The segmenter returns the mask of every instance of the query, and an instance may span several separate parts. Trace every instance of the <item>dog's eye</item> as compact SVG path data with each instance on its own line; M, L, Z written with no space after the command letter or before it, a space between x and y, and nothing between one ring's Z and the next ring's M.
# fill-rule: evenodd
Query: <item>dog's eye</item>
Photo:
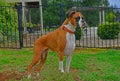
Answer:
M76 17L76 21L80 20L80 17Z
M82 16L82 21L84 19Z

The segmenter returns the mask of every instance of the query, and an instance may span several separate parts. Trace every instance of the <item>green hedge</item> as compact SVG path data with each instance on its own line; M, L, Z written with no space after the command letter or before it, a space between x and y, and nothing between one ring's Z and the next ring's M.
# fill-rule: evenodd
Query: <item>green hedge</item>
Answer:
M0 5L0 43L2 43L11 42L9 43L13 42L17 41L15 42L19 41L18 35L19 37L18 28L18 16L17 11L14 7L13 9L14 5L14 3L12 4L7 3L7 1L5 0L1 0Z
M75 34L76 40L79 40L80 39L82 35L82 31L80 27L77 27L76 30Z
M98 36L102 39L113 39L117 38L120 31L120 23L103 23L105 24L100 24L97 31Z

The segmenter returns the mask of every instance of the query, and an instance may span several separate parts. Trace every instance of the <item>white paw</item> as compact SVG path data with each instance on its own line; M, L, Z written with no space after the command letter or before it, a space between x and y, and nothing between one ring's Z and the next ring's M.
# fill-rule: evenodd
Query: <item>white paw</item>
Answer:
M64 73L64 70L62 68L61 73Z
M31 74L29 74L28 77L29 80L31 78Z
M36 76L39 77L39 72L37 72Z
M59 68L59 71L62 73L64 73L64 70Z

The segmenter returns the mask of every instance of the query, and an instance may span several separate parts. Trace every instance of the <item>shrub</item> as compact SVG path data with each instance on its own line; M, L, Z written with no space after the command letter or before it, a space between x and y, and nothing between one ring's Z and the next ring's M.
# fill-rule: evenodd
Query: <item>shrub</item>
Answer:
M82 35L82 31L80 27L77 27L76 30L75 34L76 38L76 40L79 40L80 39Z
M31 23L27 22L26 25L26 27L36 27L38 25ZM22 25L24 26L23 23Z
M97 31L98 36L102 39L113 39L117 38L120 30L120 23L103 23L105 24L100 24Z
M14 4L9 4L5 1L7 0L2 0L0 3L0 7L1 5L0 10L0 43L1 43L5 42L3 43L8 42L13 42L19 40L19 38L17 38L19 34L18 33L18 27L17 29L18 25L18 21L17 17L18 17L17 13L14 7L13 8Z
M106 21L109 22L113 22L116 17L114 13L112 12L110 12L110 13L106 15Z

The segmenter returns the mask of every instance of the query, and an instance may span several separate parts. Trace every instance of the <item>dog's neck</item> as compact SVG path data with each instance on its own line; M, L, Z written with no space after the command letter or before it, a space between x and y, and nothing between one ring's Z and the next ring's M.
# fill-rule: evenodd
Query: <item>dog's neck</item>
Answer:
M76 26L72 25L69 21L68 24L63 25L70 30L74 32L75 32L75 30Z

